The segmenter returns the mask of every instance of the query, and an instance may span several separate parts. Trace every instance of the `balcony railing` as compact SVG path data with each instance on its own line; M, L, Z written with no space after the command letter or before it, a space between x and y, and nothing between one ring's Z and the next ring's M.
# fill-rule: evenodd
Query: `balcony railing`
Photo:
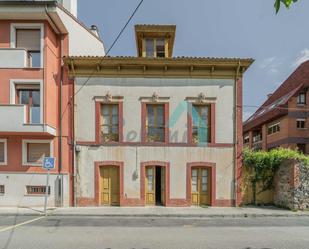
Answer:
M0 105L0 132L15 133L45 133L49 135L55 136L56 134L56 130L52 127L46 124L32 124L27 123L27 113L26 106L24 105Z
M28 66L28 57L27 52L25 49L9 48L0 48L0 68L23 68Z

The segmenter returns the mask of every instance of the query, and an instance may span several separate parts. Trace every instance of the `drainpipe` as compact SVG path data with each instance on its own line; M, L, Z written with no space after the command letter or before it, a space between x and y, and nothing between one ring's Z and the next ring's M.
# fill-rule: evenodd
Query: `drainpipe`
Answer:
M58 188L59 202L60 200L59 206L63 206L63 184L62 163L62 114L62 95L63 75L63 64L62 60L63 54L63 36L57 26L48 12L47 7L46 5L45 7L45 12L49 19L54 25L57 29L57 31L60 35L61 40L60 41L60 64L61 62L60 69L60 80L59 99L59 103L58 101L59 109L59 125L58 146L58 161L59 159L58 168L58 181L59 190Z
M241 65L239 60L237 68L235 80L234 93L235 98L234 99L234 107L235 105L234 114L235 121L234 130L234 150L233 155L234 153L233 160L233 166L234 164L233 171L234 171L233 173L235 181L234 186L235 192L234 190L235 200L235 206L237 206L237 192L238 188L237 171L237 147L239 142L237 139L237 124L238 126L237 117L237 111L238 107L237 102L238 104L237 89L237 83L239 75L240 67Z

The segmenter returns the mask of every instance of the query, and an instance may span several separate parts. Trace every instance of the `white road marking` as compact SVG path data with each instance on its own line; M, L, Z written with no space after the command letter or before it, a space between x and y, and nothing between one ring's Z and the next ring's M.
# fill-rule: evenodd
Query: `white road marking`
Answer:
M29 220L18 224L3 228L4 229L0 229L0 233L3 232L10 231L8 230L14 229L21 226L34 222L41 219L45 218L45 216L42 216L38 217L34 219Z

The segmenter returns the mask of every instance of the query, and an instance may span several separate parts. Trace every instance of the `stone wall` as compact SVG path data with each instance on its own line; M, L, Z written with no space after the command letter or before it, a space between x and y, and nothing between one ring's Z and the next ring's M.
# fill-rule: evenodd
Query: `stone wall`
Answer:
M276 174L275 179L274 204L278 206L285 207L291 209L298 209L303 210L309 208L309 168L301 163L293 161L285 161L280 167Z

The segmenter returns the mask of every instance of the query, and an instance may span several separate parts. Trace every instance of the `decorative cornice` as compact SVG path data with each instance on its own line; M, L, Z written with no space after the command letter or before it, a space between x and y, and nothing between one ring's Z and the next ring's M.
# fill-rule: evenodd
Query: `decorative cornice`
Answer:
M152 58L130 57L65 57L64 62L68 67L70 72L70 76L83 77L91 76L98 77L126 77L137 78L152 77L156 78L160 77L167 78L201 78L234 79L237 77L242 77L242 75L254 61L253 59L223 58L209 58L187 57L165 58Z

